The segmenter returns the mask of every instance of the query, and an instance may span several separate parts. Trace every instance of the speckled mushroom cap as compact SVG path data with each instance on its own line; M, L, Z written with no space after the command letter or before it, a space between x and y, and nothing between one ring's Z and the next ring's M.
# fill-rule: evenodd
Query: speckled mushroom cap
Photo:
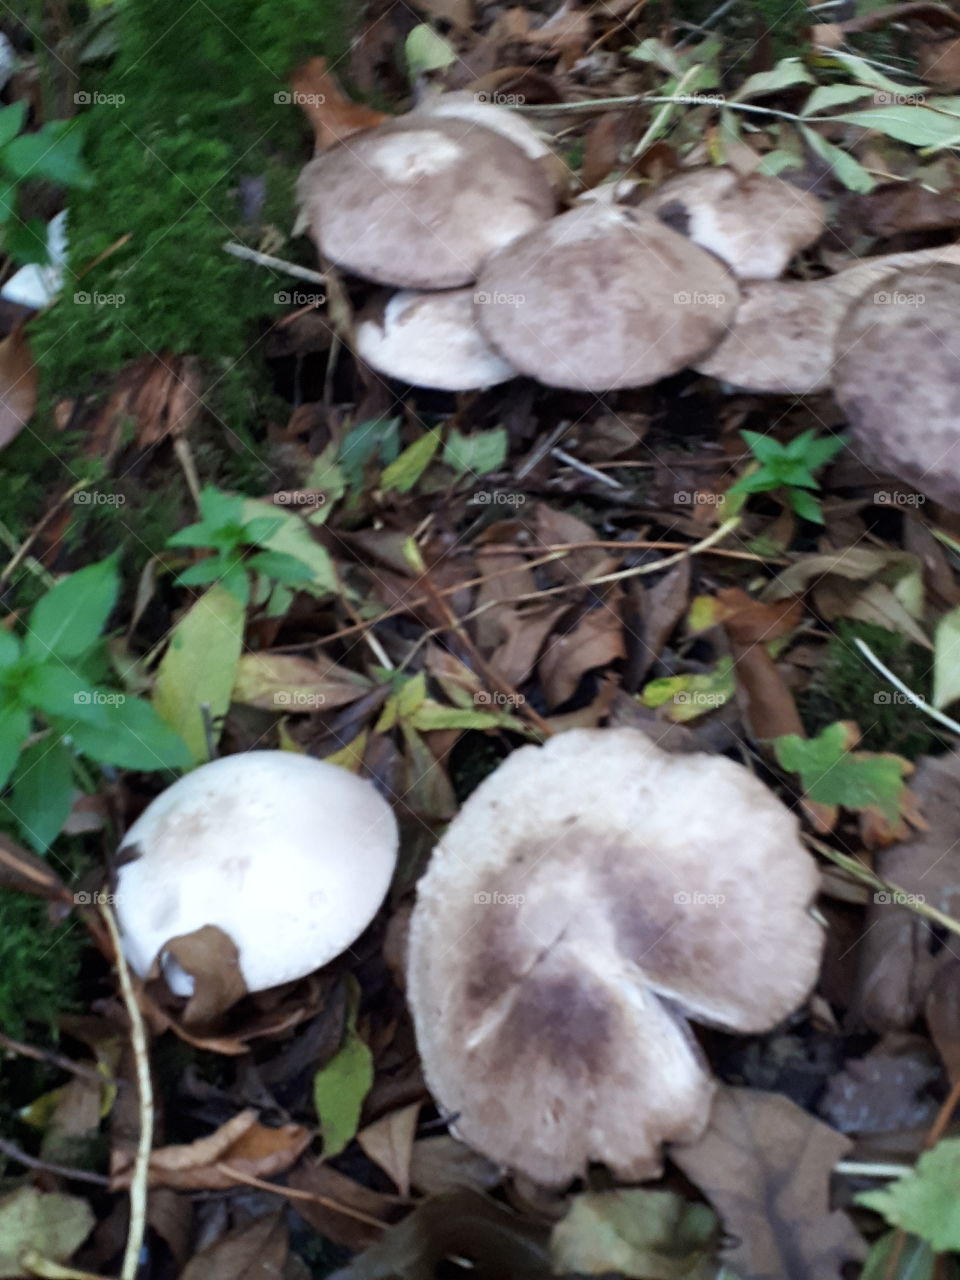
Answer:
M758 174L741 175L729 167L701 169L671 177L640 206L655 214L668 225L726 261L739 279L775 279L783 273L792 257L819 237L825 224L824 206L817 197L775 177Z
M426 1079L441 1109L456 1115L456 1134L490 1158L549 1186L567 1183L593 1161L603 1161L626 1181L658 1175L663 1141L695 1141L707 1122L714 1085L685 1021L687 1016L743 1032L765 1031L804 1001L818 973L823 932L806 911L819 885L815 863L800 842L796 817L746 769L720 756L666 754L635 729L571 730L538 747L519 748L470 797L441 840L419 885L410 936L408 992Z
M828 278L811 282L767 281L741 286L742 300L733 325L720 343L695 366L698 371L751 391L778 394L804 395L828 390L832 385L837 329L852 300L900 268L931 266L944 261L960 261L960 246L952 245L935 249L878 256L864 260Z
M684 239L647 212L596 202L578 206L523 236L488 261L477 282L478 319L487 339L522 372L549 385L593 392L648 384L676 372L701 357L718 342L733 318L740 297L733 277L715 257Z
M839 326L834 377L835 394L853 432L853 447L873 465L955 511L960 511L960 416L957 409L960 392L960 264L943 263L932 269L908 269L884 278L879 289L868 289L849 309Z
M355 342L357 353L377 372L420 386L452 391L464 391L499 384L517 375L516 371L486 341L478 327L474 307L474 289L428 292L402 291L378 302L361 317L356 327Z
M380 283L423 289L456 288L472 282L486 257L553 215L554 198L540 166L505 136L465 120L412 115L354 135L322 153L303 168L297 194L321 253L346 269Z
M536 160L547 158L552 154L551 149L524 117L514 111L490 101L488 94L480 94L467 91L453 91L434 95L418 106L409 118L420 116L444 117L465 120L492 130L511 140L529 156Z

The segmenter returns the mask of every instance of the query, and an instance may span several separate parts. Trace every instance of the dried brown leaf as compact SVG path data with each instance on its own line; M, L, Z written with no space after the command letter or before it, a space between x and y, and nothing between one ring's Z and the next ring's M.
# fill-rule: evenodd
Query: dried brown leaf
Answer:
M284 1280L289 1248L289 1235L283 1213L277 1212L255 1219L252 1223L228 1232L213 1244L205 1248L190 1261L180 1276L180 1280Z
M30 420L36 407L38 383L37 373L29 343L21 325L0 341L0 448L8 445Z
M324 658L315 661L301 657L267 651L243 655L239 662L232 697L234 701L285 714L310 712L320 709L329 710L355 701L370 691L372 683L363 676Z
M409 1196L410 1184L410 1169L413 1145L421 1103L417 1102L394 1111L362 1129L357 1135L357 1141L368 1157L388 1174L397 1186L401 1196Z
M606 666L610 663L624 657L626 652L621 614L622 590L618 587L600 606L585 614L571 631L551 640L538 664L538 671L549 707L555 707L568 700L575 692L583 675L588 671Z
M292 1208L319 1233L337 1244L358 1253L383 1238L383 1228L396 1220L402 1212L401 1202L396 1198L375 1192L316 1160L304 1158L290 1173L288 1183L295 1190L308 1193L316 1199L310 1200L298 1198L290 1200Z
M290 82L297 100L314 130L316 147L318 151L330 146L361 130L375 126L390 117L386 114L350 100L342 92L337 82L328 70L326 59L315 56L297 68L290 76Z

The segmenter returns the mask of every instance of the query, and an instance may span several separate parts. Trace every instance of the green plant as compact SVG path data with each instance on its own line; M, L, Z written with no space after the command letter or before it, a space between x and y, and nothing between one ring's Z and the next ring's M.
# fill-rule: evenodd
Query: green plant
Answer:
M114 558L88 566L58 582L31 610L23 636L0 628L0 786L11 786L3 806L29 844L41 851L48 848L69 815L76 783L86 780L81 759L145 772L188 766L191 759L181 739L160 718L148 702L110 687L102 633L116 600L120 580Z
M206 585L217 582L246 604L250 597L250 573L258 573L282 585L296 587L313 581L315 569L293 555L263 548L289 517L285 515L244 518L244 498L224 493L209 485L200 496L202 520L173 534L167 541L169 547L193 547L212 550L213 554L186 569L178 578L180 585L189 586Z
M18 215L20 189L27 180L44 180L63 186L81 187L89 184L90 177L80 154L84 139L82 124L79 120L47 122L40 130L28 133L22 132L26 117L26 105L22 100L0 108L0 244L5 252L20 263L43 262L47 259L45 224L37 219L22 220Z
M74 930L69 923L51 927L44 901L9 890L0 890L0 1027L13 1038L21 1038L29 1025L53 1028L59 1015L78 1005L76 990L81 954L86 944L86 935L82 929Z
M819 487L813 473L828 462L844 447L845 441L838 437L818 438L812 428L785 445L772 438L757 432L741 431L743 437L759 465L740 478L729 490L731 494L781 493L791 508L801 517L819 523L824 523L820 503L808 491Z

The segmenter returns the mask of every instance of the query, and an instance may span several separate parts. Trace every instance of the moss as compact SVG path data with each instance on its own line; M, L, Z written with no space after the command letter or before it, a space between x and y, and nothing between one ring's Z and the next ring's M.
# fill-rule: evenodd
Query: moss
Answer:
M48 922L46 905L40 900L8 890L0 890L0 1026L13 1038L23 1038L32 1029L48 1036L60 1014L79 1007L78 982L81 954L84 948L86 935L75 920L52 928Z
M824 659L808 690L800 699L800 706L807 732L812 736L835 720L855 720L863 734L861 745L864 749L899 753L911 760L937 747L938 740L929 721L892 689L888 682L866 662L854 644L856 638L862 639L885 664L914 692L925 698L929 698L931 681L929 655L905 637L873 624L841 620L827 646Z

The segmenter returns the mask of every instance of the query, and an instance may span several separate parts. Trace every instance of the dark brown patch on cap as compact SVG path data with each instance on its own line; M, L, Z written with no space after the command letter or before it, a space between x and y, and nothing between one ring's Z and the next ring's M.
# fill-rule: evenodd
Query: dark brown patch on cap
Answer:
M687 207L681 200L670 200L655 211L658 219L673 230L684 236L689 236L690 215Z
M116 870L120 870L125 866L131 864L140 859L145 855L142 847L138 842L132 842L123 845L118 851L115 858L115 866Z
M524 982L515 1004L502 1027L499 1042L505 1059L541 1057L574 1074L579 1074L584 1067L595 1076L607 1075L612 1066L616 1026L616 1019L607 993L597 981L582 972L577 974L530 975Z

